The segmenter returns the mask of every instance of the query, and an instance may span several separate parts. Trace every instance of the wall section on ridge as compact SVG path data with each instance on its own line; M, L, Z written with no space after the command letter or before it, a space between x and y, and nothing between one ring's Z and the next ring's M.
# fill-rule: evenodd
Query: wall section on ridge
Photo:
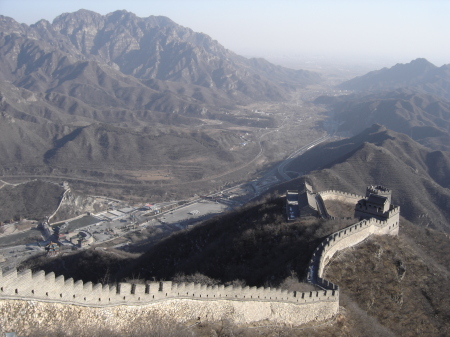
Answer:
M124 305L141 305L173 299L185 299L205 301L223 300L234 301L245 301L278 302L291 303L297 305L309 304L319 302L330 302L337 301L337 295L333 292L322 290L318 291L302 292L290 291L272 288L255 287L209 286L193 283L181 283L177 284L170 281L158 282L152 282L145 284L120 283L116 286L78 282L71 278L65 279L63 275L56 277L53 272L46 274L42 271L32 273L30 269L20 272L14 271L0 275L0 298L7 299L18 299L65 303L84 306L97 307Z
M337 251L351 247L363 241L372 235L398 235L399 227L399 221L400 207L396 206L390 211L388 220L383 221L372 218L368 220L363 220L355 224L349 226L328 236L315 250L309 264L308 271L308 281L312 283L319 283L323 281L328 282L322 279L324 268ZM323 287L326 289L331 289L329 288Z
M337 251L356 245L372 235L398 235L400 207L394 205L389 212L388 219L384 221L373 218L358 222L328 236L315 250L309 263L307 281L322 289L317 291L299 292L259 287L207 286L193 283L151 282L144 284L120 283L114 286L108 285L85 283L42 271L32 273L30 269L18 273L16 270L0 274L0 308L9 304L19 307L25 303L37 303L41 306L64 305L73 306L94 312L101 309L105 312L123 310L127 312L135 308L144 312L153 311L176 318L180 323L198 317L213 321L228 319L238 324L267 321L277 323L299 325L309 322L330 319L339 312L339 287L323 278L324 268ZM346 200L358 200L364 197L348 193L331 190L318 193L321 198L342 198ZM31 325L34 318L30 315Z
M352 203L354 202L356 204L360 199L364 199L364 196L361 196L356 194L339 191L333 190L325 190L327 191L322 191L317 193L322 199L323 200L335 200Z

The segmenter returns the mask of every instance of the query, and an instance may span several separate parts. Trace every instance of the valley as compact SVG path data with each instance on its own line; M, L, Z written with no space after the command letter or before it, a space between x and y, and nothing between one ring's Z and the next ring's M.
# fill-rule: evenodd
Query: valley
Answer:
M96 193L124 199L142 198L148 196L152 199L165 200L189 197L196 193L203 194L256 177L258 172L289 155L298 148L323 135L317 124L321 121L320 108L308 102L299 103L299 99L295 99L295 103L272 104L264 103L255 104L245 108L254 111L259 109L259 115L269 114L278 127L266 127L242 126L228 122L217 123L212 120L193 130L191 134L212 140L222 138L228 148L219 151L226 151L239 159L226 162L213 156L206 157L193 147L184 149L177 143L177 154L172 155L177 164L170 164L170 159L161 157L157 164L146 164L137 170L132 164L115 161L107 166L94 166L88 163L82 165L83 169L76 169L81 163L80 161L69 166L65 160L63 166L55 165L48 167L32 167L33 175L28 172L31 168L18 166L3 169L2 179L18 182L30 179L52 179L59 182L69 181L72 187L84 193L94 194L93 187ZM162 138L152 146L163 148L167 146ZM223 135L233 135L231 141L223 139ZM155 162L150 157L139 161ZM189 159L184 159L184 152L189 153Z
M100 336L127 333L140 337L157 325L177 335L208 336L378 336L449 335L448 303L450 211L450 138L449 65L436 66L422 58L352 78L354 72L338 68L320 72L286 68L259 58L247 58L232 52L204 33L197 33L163 16L140 17L123 9L103 15L86 9L26 25L0 14L0 310L5 318L20 312L20 319L5 323L21 332L44 334L32 322L58 310L45 335L89 335L93 323L108 317L106 330L96 330ZM132 331L129 317L140 309L138 329ZM84 323L68 317L90 317Z
M12 242L14 246L4 248L0 251L3 257L3 261L0 265L4 271L14 268L24 259L45 252L45 246L51 241L62 242L61 251L66 253L79 247L86 249L92 247L96 249L107 248L123 249L132 252L145 252L148 248L164 238L178 231L187 229L217 214L238 208L259 197L273 186L292 179L285 171L286 165L296 156L329 139L328 134L306 144L270 169L250 181L235 185L229 184L218 191L200 197L196 194L187 200L172 200L168 202L156 203L152 200L152 205L149 209L142 200L131 207L123 200L112 200L108 202L109 209L127 208L127 213L119 212L120 217L113 213L104 211L88 216L81 216L81 220L91 218L84 221L87 225L75 225L80 216L60 222L56 222L47 233L43 231L42 239L40 232L34 228L28 233L21 234L21 239L11 241L12 236L5 236L6 242ZM264 130L259 138L260 151L253 159L242 167L208 178L208 180L223 178L247 168L258 160L264 160L265 152L263 141L270 133L290 131L290 127L295 126L297 131L310 127L308 123L294 123L291 116L287 116L280 127L274 130ZM50 176L27 176L28 179L44 178L56 181L64 178L66 182L68 177ZM89 239L80 241L69 238L76 237L77 233L87 233ZM307 115L303 119L310 120L315 123L317 120ZM137 199L135 195L131 200L135 203ZM57 211L55 218L61 218ZM185 186L189 184L182 183L178 185ZM289 171L291 175L296 172ZM20 177L14 176L16 180Z

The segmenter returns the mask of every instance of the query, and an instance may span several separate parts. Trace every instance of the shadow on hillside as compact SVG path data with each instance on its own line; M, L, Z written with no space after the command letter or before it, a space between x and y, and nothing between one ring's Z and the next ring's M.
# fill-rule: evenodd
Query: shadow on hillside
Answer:
M106 252L90 250L68 255L51 258L41 257L28 260L22 264L22 268L42 269L85 281L98 282L115 282L132 279L151 280L170 280L182 274L187 275L201 274L209 278L225 283L245 284L251 286L279 286L283 281L294 273L302 280L305 276L307 265L313 251L326 236L354 222L353 220L323 220L312 217L290 222L285 221L284 197L274 197L245 206L241 209L215 217L189 230L185 230L175 233L150 247L148 251L141 255L112 250Z

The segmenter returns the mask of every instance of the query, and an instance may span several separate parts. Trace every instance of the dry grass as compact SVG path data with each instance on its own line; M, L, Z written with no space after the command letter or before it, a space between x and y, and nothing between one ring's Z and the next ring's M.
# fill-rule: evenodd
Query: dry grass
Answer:
M336 200L324 200L324 203L327 211L330 216L341 218L346 218L348 217L353 218L354 216L355 205L356 204L347 202Z
M347 307L353 302L363 312L377 320L384 328L392 332L397 336L414 336L418 335L437 336L450 335L450 285L448 281L449 267L446 263L448 254L450 254L450 241L443 233L434 232L431 236L447 242L440 252L443 258L435 260L440 267L426 262L433 254L435 243L433 239L421 238L423 256L418 255L411 245L412 238L408 234L422 230L405 221L402 224L400 237L381 236L372 238L366 242L352 249L348 249L339 254L326 269L326 278L338 284L344 294L348 296Z

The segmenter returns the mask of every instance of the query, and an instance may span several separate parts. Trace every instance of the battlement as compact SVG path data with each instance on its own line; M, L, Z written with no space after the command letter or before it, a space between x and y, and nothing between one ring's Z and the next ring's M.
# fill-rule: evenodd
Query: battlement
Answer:
M325 190L327 191L323 191L316 193L321 196L324 200L329 198L331 196L348 198L349 199L357 201L365 197L363 196L352 193L345 192L334 190Z
M353 246L363 241L371 235L398 235L399 225L399 220L400 206L394 206L390 212L390 217L386 220L379 220L375 218L360 221L330 235L324 239L314 251L308 267L308 274L307 278L309 282L323 286L322 285L324 281L321 279L326 265L337 251Z
M42 271L33 273L30 269L21 272L11 271L0 275L0 297L4 299L22 299L64 303L96 307L126 305L141 305L171 299L254 301L287 302L287 303L302 304L320 301L338 301L338 294L334 291L297 292L271 288L220 286L208 286L195 283L174 283L170 281L150 282L144 284L120 283L114 286L100 284L84 283L80 281L75 281L71 278L65 279L63 275L56 277L53 272L46 274Z
M391 194L392 192L390 189L384 186L380 185L371 185L366 188L366 196L368 196L368 194L377 194L384 195Z

